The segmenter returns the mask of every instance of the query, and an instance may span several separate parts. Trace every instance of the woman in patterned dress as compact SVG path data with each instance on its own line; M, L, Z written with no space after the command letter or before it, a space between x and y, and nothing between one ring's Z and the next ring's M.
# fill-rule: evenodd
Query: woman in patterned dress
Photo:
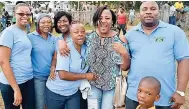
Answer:
M113 109L113 98L115 90L115 79L118 74L119 74L120 70L128 70L130 66L130 62L129 55L127 48L127 44L120 39L116 31L111 30L111 28L116 22L116 16L114 12L104 5L103 7L98 8L93 17L93 23L96 28L96 30L91 33L86 37L87 51L87 62L90 67L90 72L91 72L95 73L98 77L98 79L94 81L90 81L90 82L92 89L90 94L88 97L88 105L92 104L96 102L98 109ZM68 54L66 53L70 51L65 52L67 48L60 48L60 50L62 54ZM61 44L61 42L59 42L59 46L63 47L64 46L65 47L65 43L63 40Z

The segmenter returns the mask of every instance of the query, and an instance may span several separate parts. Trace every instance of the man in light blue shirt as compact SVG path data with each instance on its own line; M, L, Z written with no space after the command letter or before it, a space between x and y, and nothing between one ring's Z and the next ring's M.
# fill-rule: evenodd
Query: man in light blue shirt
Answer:
M142 78L148 76L152 76L156 78L160 81L161 85L161 90L160 94L161 96L159 101L155 103L156 109L169 109L174 108L178 109L184 102L184 93L188 82L189 72L187 69L189 61L189 44L185 34L183 30L182 30L176 26L168 24L159 20L159 9L157 3L150 1L146 1L148 2L143 2L140 8L140 15L141 23L140 23L126 34L125 36L128 42L131 54L131 63L130 70L128 74L128 87L126 101L126 109L134 109L138 106L137 95L136 97L139 82ZM178 63L178 76L177 88L176 85L176 79L175 81L176 70L175 59ZM175 103L169 103L170 101ZM145 102L145 100L141 102Z

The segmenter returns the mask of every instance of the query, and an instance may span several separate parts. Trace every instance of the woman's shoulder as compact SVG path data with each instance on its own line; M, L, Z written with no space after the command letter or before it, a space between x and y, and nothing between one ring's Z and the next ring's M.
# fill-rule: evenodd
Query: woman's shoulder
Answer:
M86 38L88 39L93 37L97 35L96 31L92 30L92 31L86 33Z
M17 29L15 25L12 25L4 29L1 33L1 35L12 35L10 34L14 35L17 31Z

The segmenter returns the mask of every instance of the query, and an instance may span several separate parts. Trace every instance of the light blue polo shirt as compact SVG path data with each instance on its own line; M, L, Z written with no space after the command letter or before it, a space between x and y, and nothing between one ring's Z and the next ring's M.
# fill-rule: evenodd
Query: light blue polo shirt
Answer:
M67 44L70 49L70 55L66 57L60 56L60 54L58 50L57 53L57 61L56 70L64 70L69 72L78 73L85 73L87 72L89 67L87 65L83 70L81 66L82 60L82 58L86 60L86 45L83 44L81 50L81 56L78 52L74 46L72 41L71 41ZM57 72L55 80L49 80L49 78L46 84L46 85L48 88L48 89L57 94L64 96L68 96L72 95L77 92L81 83L81 80L73 81L61 80L59 77L58 72Z
M11 49L10 64L14 74L14 76L17 82L17 84L25 83L27 81L33 78L33 72L32 74L33 68L32 70L31 55L30 57L31 53L32 47L30 40L28 38L26 33L15 25L12 25L4 30L0 38L0 45L7 47ZM3 72L1 72L0 75L0 82L4 84L9 84Z
M162 106L169 106L169 100L172 95L176 90L176 82L175 78L176 72L176 68L175 61L177 60L181 60L189 57L189 44L185 34L183 30L176 26L165 23L161 21L160 21L158 26L149 36L145 34L141 26L141 24L139 24L131 30L126 33L128 34L125 35L128 42L131 54L131 63L130 70L128 74L128 89L127 94L126 96L131 99L137 101L137 91L139 82L143 77L148 76L152 76L156 78L160 81L161 85L161 96L159 101L155 103L155 105Z
M47 79L50 73L50 71L52 59L54 55L56 44L56 38L51 35L49 32L48 37L47 39L42 38L40 34L38 32L34 31L34 32L28 34L28 36L32 44L32 48L31 57L32 61L33 73L35 78L42 78Z

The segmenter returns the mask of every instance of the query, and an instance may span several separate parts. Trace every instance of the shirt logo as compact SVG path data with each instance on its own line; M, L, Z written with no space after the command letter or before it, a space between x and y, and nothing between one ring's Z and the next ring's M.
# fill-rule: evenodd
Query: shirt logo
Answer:
M166 37L155 37L155 42L163 42L165 38Z

